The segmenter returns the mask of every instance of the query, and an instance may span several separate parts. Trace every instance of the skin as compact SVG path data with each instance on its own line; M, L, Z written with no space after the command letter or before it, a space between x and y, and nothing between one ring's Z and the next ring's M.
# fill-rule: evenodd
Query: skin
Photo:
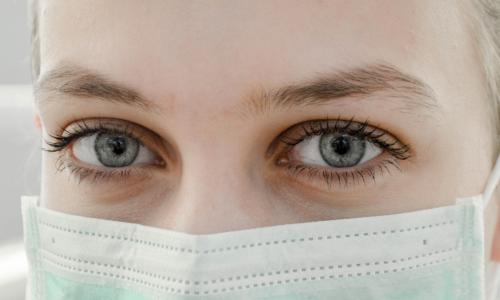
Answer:
M494 161L492 128L489 124L485 82L469 30L455 1L410 0L404 1L213 1L207 2L150 0L146 5L132 0L46 1L40 3L41 78L62 64L76 64L135 90L159 108L157 112L144 111L136 107L83 97L65 97L47 92L37 93L38 121L44 140L80 119L112 118L141 125L147 130L145 143L165 161L167 167L150 170L147 175L137 173L125 179L79 181L66 169L57 173L57 159L62 153L43 152L42 203L46 207L68 213L133 222L190 233L202 234L289 223L395 213L453 204L456 198L476 195L483 191ZM369 121L410 146L412 157L398 162L400 170L393 168L366 180L328 186L319 178L293 177L274 164L278 155L267 157L266 152L278 135L294 124L310 120L323 119L327 116ZM303 80L319 72L345 69L381 61L386 62L423 81L434 90L437 105L432 109L404 112L395 96L388 102L383 93L361 100L350 96L322 106L300 107L243 117L239 106L259 87L276 87ZM485 214L487 260L500 260L500 234L496 201L492 201ZM154 134L160 137L160 143L151 143Z

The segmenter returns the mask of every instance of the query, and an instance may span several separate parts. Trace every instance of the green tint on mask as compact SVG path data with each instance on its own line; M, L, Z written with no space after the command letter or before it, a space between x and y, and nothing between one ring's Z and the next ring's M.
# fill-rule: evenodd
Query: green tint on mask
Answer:
M361 278L355 279L344 285L336 283L329 285L323 283L303 282L297 284L298 291L291 293L286 292L282 295L276 294L267 297L263 291L245 293L245 299L278 300L302 300L306 299L313 300L340 299L345 300L372 299L395 300L427 299L456 300L456 286L461 283L456 275L456 268L461 268L456 263L443 268L434 266L427 269L427 276L421 276L417 280L413 275L405 276L398 274L388 274L383 279L369 278ZM137 292L121 288L75 281L48 272L43 275L45 285L46 297L39 300L61 300L65 299L80 300L112 299L133 300L170 299L238 299L238 295L212 296L194 296L190 297L171 295L152 297L147 297ZM480 295L479 285L475 291L469 291L468 295ZM379 295L372 286L378 286ZM436 277L441 279L436 281ZM434 293L439 290L439 294Z
M110 299L133 300L151 300L153 299L132 291L120 288L116 288L112 286L92 284L74 281L57 275L50 272L45 272L42 276L44 279L46 298L41 300L49 299L52 300L91 300Z
M362 299L407 300L447 299L454 300L484 300L483 280L484 274L483 217L482 196L459 200L455 205L406 213L381 216L281 225L206 235L194 235L135 224L75 216L49 210L38 206L36 198L23 198L23 214L25 229L25 243L30 265L29 285L31 300L80 299L167 299L172 300L273 299L358 300Z

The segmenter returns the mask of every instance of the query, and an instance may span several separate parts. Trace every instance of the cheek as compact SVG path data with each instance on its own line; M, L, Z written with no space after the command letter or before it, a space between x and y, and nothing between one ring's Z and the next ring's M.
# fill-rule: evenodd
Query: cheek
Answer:
M42 181L41 202L44 207L62 212L85 216L127 221L131 222L141 220L141 216L146 216L159 200L163 194L169 191L172 184L170 179L162 176L144 177L121 183L111 182L104 184L93 184L89 180L78 182L77 178L71 174L70 169L63 169L57 160L59 154L51 153L42 153Z
M70 209L72 201L68 201L68 198L78 196L74 193L71 193L69 184L68 184L63 180L58 180L56 170L56 160L52 157L55 156L45 153L42 153L41 188L41 202L42 206L52 209L66 211Z

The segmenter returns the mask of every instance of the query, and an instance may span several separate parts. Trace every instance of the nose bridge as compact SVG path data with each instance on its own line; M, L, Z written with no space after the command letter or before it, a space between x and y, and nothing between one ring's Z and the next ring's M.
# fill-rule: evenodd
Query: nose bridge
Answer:
M175 202L172 218L175 219L175 230L196 234L211 233L226 231L242 228L248 226L250 209L245 209L252 202L251 195L247 192L247 188L245 176L239 170L233 169L227 164L219 165L214 167L215 162L206 162L190 168L184 172L176 194L171 201Z
M238 141L228 142L226 137L215 140L207 138L189 142L189 150L183 151L182 160L181 175L174 195L165 201L171 201L168 214L171 218L170 222L172 229L184 232L196 234L212 233L239 229L251 226L255 215L255 198L259 191L251 183L250 172L244 166L242 154L238 148Z

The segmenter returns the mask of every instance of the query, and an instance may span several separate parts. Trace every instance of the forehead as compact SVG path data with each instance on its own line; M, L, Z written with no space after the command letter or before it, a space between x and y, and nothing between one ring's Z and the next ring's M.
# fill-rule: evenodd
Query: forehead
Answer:
M426 0L388 1L338 1L197 1L181 0L175 1L151 0L146 3L133 0L42 0L41 5L41 74L63 62L72 62L90 68L135 88L153 99L160 99L168 94L181 94L192 99L216 100L220 103L237 99L246 88L255 85L277 85L283 82L296 80L320 71L383 60L399 66L404 70L437 83L456 72L456 62L464 55L456 51L458 43L465 43L455 2ZM440 75L429 74L429 69L439 70Z

